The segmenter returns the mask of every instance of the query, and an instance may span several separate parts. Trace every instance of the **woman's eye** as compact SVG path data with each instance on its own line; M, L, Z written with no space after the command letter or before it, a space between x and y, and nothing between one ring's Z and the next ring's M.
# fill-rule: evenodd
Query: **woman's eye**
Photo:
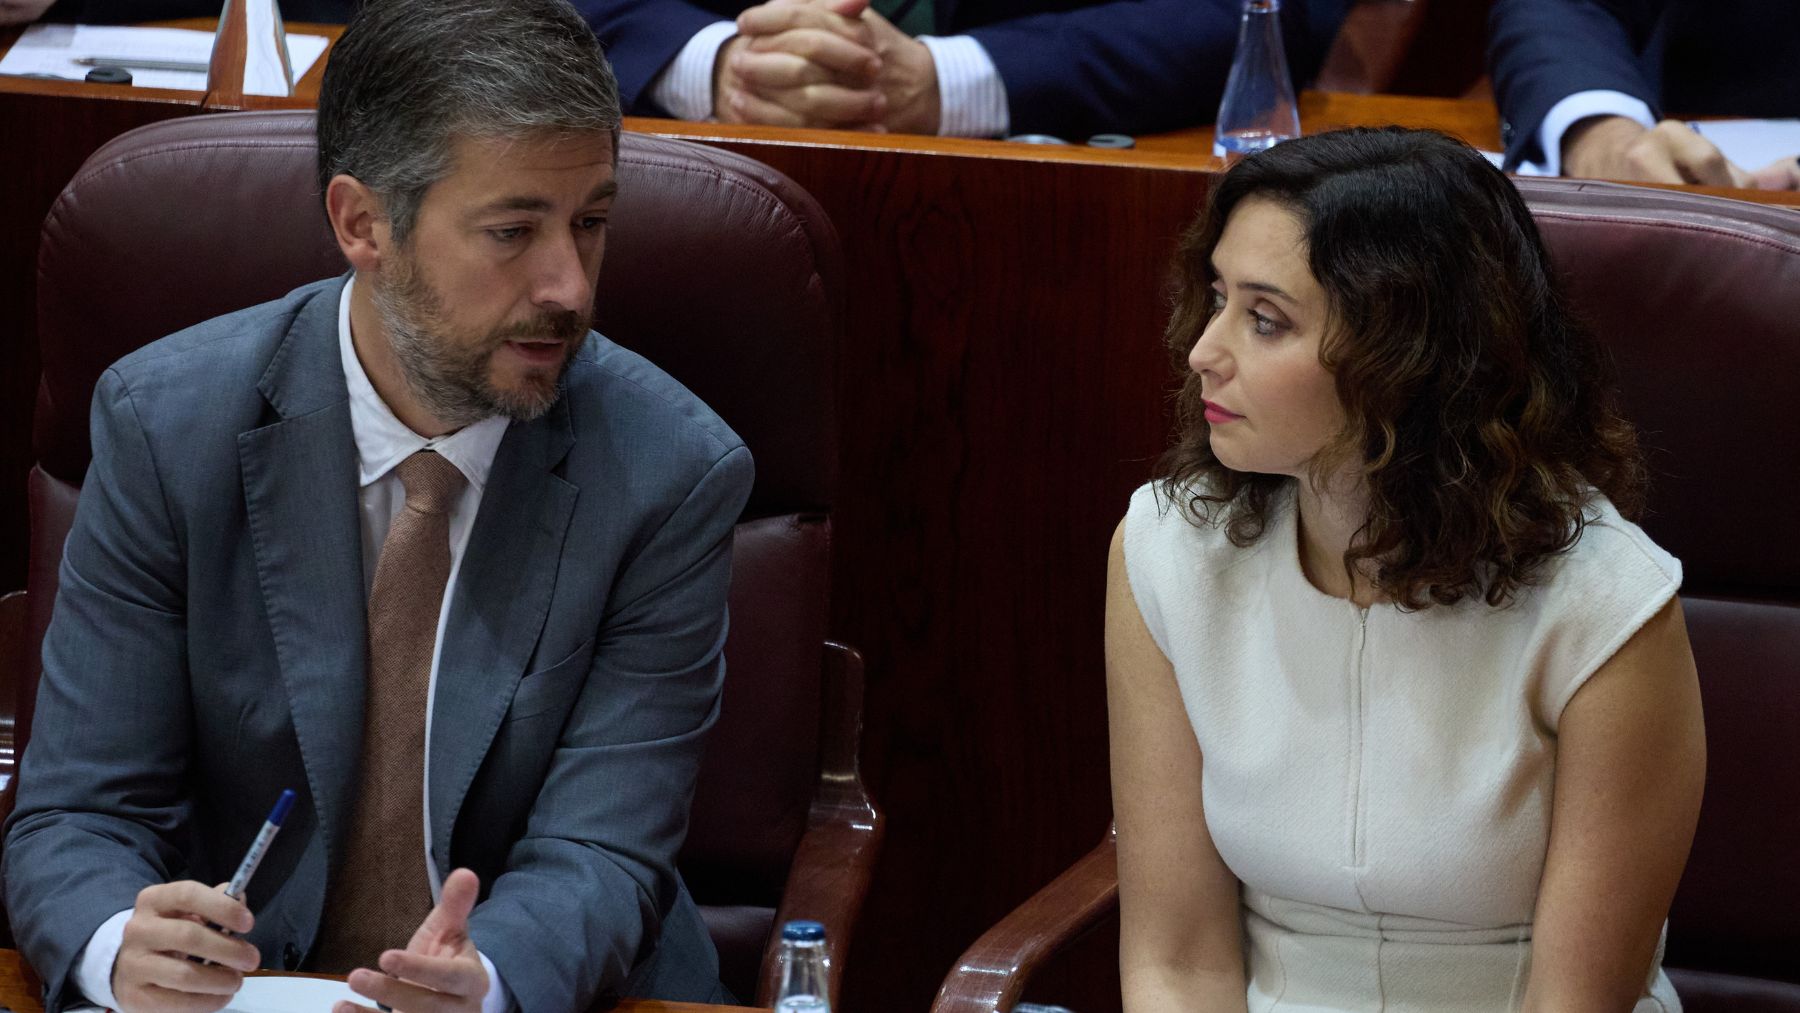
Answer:
M1221 312L1225 309L1226 303L1226 297L1224 293L1215 290L1211 294L1209 305L1210 312L1216 314Z
M1279 326L1275 320L1255 311L1251 311L1250 315L1253 321L1253 328L1256 334L1263 336L1272 336L1278 332Z

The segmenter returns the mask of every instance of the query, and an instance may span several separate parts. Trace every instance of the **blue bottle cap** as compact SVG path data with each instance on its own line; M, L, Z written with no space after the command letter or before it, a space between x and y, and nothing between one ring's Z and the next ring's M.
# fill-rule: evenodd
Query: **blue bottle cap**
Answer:
M823 941L825 937L825 929L821 922L810 920L794 920L785 923L782 932L782 937L785 941L808 942L816 942Z

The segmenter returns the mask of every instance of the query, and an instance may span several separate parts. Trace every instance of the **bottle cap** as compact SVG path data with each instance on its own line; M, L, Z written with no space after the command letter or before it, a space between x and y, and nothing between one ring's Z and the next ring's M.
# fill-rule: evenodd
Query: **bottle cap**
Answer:
M84 80L94 83L117 84L131 84L133 79L131 74L123 68L111 67L95 67L87 72Z
M1100 148L1119 149L1131 149L1135 147L1135 139L1128 135L1112 133L1104 133L1091 136L1086 142L1088 146Z
M824 927L821 922L810 920L795 920L785 923L782 932L782 937L785 941L808 942L816 942L823 941L825 937Z
M1045 134L1028 133L1009 136L1005 139L1010 142L1045 145L1068 145L1067 141L1059 137Z

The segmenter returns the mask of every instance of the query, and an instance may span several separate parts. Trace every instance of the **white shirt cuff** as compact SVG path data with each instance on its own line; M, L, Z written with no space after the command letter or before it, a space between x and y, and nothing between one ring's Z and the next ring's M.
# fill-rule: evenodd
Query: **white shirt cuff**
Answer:
M482 1013L504 1013L514 1007L511 995L490 959L484 954L476 951L486 971L490 982L489 989L482 1002Z
M132 909L126 909L115 914L100 925L92 935L75 963L75 985L90 1003L109 1009L117 1009L117 1002L110 985L113 967L122 942L123 929L132 914Z
M1539 127L1538 140L1545 160L1541 163L1521 163L1520 174L1556 176L1561 174L1561 146L1564 135L1577 122L1590 117L1613 115L1624 116L1652 129L1656 122L1648 105L1636 97L1614 90L1589 90L1572 94L1557 102L1546 114Z
M970 36L935 37L919 36L917 40L926 45L934 60L940 99L939 134L945 136L976 137L1005 136L1010 126L1005 86L994 63L980 43Z
M675 58L651 84L651 100L672 116L687 121L703 121L713 118L715 64L720 47L737 33L734 21L719 21L702 28L685 45Z

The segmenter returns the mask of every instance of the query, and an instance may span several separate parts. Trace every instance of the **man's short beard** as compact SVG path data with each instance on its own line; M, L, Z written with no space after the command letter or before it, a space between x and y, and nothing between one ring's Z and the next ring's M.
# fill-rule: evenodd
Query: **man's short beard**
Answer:
M442 299L423 277L409 251L391 260L373 286L373 298L395 358L409 390L420 407L453 430L498 415L524 422L539 418L553 406L559 395L560 381L590 323L588 313L569 311L545 314L526 322L504 326L472 342L442 331ZM508 340L562 340L565 344L565 359L554 373L540 369L527 372L520 390L503 390L494 386L489 372L492 355Z

